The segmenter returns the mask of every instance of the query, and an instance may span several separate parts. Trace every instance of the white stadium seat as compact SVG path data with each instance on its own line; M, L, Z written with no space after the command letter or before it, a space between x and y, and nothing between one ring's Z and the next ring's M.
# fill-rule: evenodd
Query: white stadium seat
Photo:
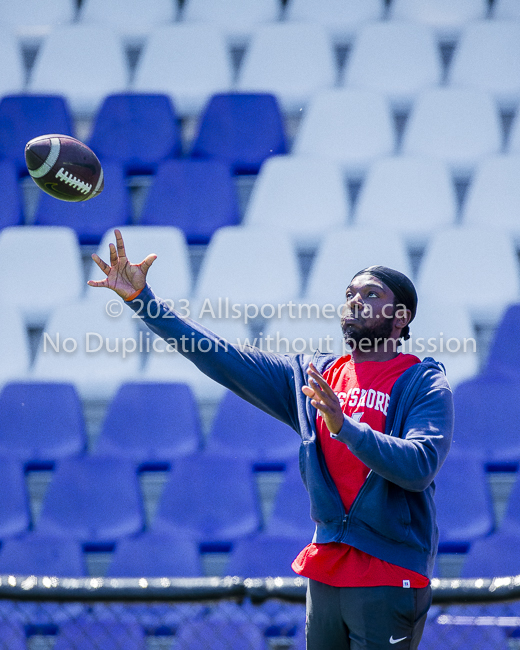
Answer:
M17 381L27 379L31 359L29 342L26 327L19 308L14 305L9 303L4 303L2 310L2 314L0 318L0 357L2 361L0 365L0 387L10 381Z
M326 28L335 42L342 45L349 44L355 37L359 28L368 22L380 20L384 13L384 4L383 0L342 0L328 0L324 2L320 0L289 0L285 12L285 19L289 21L306 21L321 24Z
M276 95L284 111L288 113L297 113L305 106L316 91L334 86L336 78L335 63L332 44L324 28L320 25L301 23L281 23L261 26L256 28L240 68L237 84L237 89L243 92L268 92Z
M456 175L467 176L484 157L498 153L501 147L501 127L497 107L490 94L474 89L437 88L423 91L416 100L404 133L402 148L402 154L431 156L445 161Z
M2 4L0 23L11 30L25 43L30 45L37 44L41 38L45 36L56 26L69 24L75 19L77 3L73 0L24 0L24 2L6 2Z
M329 160L308 156L276 156L266 160L262 166L251 195L243 222L244 226L262 226L289 233L296 243L305 247L312 246L316 243L331 229L345 226L349 215L349 205L344 178L339 165Z
M29 81L28 90L33 93L53 93L65 95L69 101L74 114L83 117L90 117L96 112L105 96L111 94L128 90L128 69L122 41L113 30L105 26L75 25L56 27L44 40L38 53Z
M354 221L357 226L376 229L380 228L396 230L411 244L422 245L427 237L439 227L453 224L456 218L457 206L454 185L446 164L436 159L413 156L383 158L375 162L368 172L357 202Z
M25 84L25 72L19 43L12 33L3 27L0 27L0 68L3 72L0 76L0 96L11 94L17 94L23 91Z
M498 19L520 19L520 3L518 3L518 0L494 0L493 7L493 18Z
M176 17L176 9L171 0L127 0L123 3L111 2L104 0L84 0L81 5L78 21L83 24L103 24L110 27L124 38L128 44L141 44L154 28L172 22Z
M104 304L82 301L63 305L55 310L44 329L37 354L32 377L38 380L61 381L74 383L81 397L90 401L107 401L113 396L121 383L138 378L141 363L140 340L137 331L137 319L132 318L133 312L123 305L119 316L109 316ZM135 351L131 351L135 342Z
M212 0L185 0L182 11L182 20L186 22L204 22L216 24L222 31L232 46L244 46L248 43L255 28L263 23L276 22L280 16L280 5L279 0L229 0L220 0L216 2Z
M472 87L490 92L500 107L506 110L513 110L520 102L520 21L491 21L487 20L470 24L464 28L450 66L448 84L455 87Z
M442 40L453 40L457 38L463 26L470 21L485 18L488 10L487 0L392 0L390 11L390 17L394 19L403 19L426 24L432 26Z
M520 299L520 288L518 263L512 239L502 230L492 227L463 227L459 226L441 230L433 235L427 246L420 266L417 285L418 295L426 301L442 302L448 310L450 304L462 305L467 308L474 323L486 327L495 326L500 318L503 310L507 305Z
M281 233L274 234L271 229L233 227L222 227L214 234L207 249L197 283L195 294L198 302L208 299L228 298L231 302L238 303L243 312L245 303L250 303L260 307L265 303L273 304L297 298L300 292L299 271L295 252L288 235Z
M41 327L53 309L62 304L78 299L81 295L85 286L79 244L75 232L70 228L53 226L7 227L0 232L0 257L3 267L3 282L0 291L2 301L14 303L21 311L28 327Z
M355 274L366 267L374 265L384 265L402 272L412 279L412 273L405 245L401 236L391 228L351 228L329 233L319 248L311 270L303 302L340 305L344 303L346 288Z
M361 29L354 43L343 77L342 84L349 87L361 87L381 92L388 98L396 109L408 109L419 91L441 83L442 73L441 58L432 28L424 25L401 21L387 21L369 24Z
M158 256L149 271L147 279L154 292L158 297L175 301L182 299L187 299L191 296L192 282L188 249L185 237L181 230L172 226L124 226L120 228L125 245L125 250L129 261L133 263L139 263L148 255L154 253ZM103 236L96 253L109 264L109 243L115 243L114 230L110 230ZM112 293L104 289L86 287L86 298L90 300L105 301L115 297ZM100 280L106 277L93 260L89 272L89 279Z
M520 246L520 153L515 155L490 157L486 159L477 167L464 204L462 216L462 222L466 225L477 225L493 227L509 232L514 236L516 241Z
M333 89L316 93L305 112L294 142L293 153L320 156L340 163L345 172L353 177L363 176L370 164L380 157L394 153L395 137L389 103L383 96L373 91L354 89Z
M211 95L220 92L229 92L232 82L232 67L223 33L211 24L195 24L177 23L155 29L151 34L138 61L131 90L138 92L149 92L170 94L176 110L182 116L193 116L200 112Z

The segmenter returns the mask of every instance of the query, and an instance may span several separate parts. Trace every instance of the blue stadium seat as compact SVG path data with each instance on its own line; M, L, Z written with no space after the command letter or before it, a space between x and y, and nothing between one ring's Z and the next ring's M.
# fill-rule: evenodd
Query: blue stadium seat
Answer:
M177 460L171 472L170 477L164 488L152 529L157 532L186 534L201 542L227 542L250 534L258 530L260 525L260 514L258 501L254 489L253 476L249 462L241 459L221 458L208 454L200 454Z
M486 538L474 542L467 554L461 573L461 578L492 578L498 576L520 575L520 557L518 553L520 542L520 529L516 531L501 530Z
M278 491L271 516L267 524L265 532L272 536L283 536L303 540L304 544L311 542L316 527L310 517L310 506L309 497L301 478L298 460L288 464L284 481Z
M273 95L261 93L255 94L230 93L213 95L201 117L196 138L190 156L197 158L215 158L231 165L235 174L256 174L264 160L270 156L287 152L286 139L281 111L277 101Z
M70 621L60 626L59 632L54 646L54 650L92 650L119 650L123 648L127 650L146 650L145 632L139 624L127 620L123 622L107 621L94 621L85 617Z
M162 163L159 167L153 184L148 193L138 225L175 226L182 230L190 244L206 244L217 229L223 226L235 225L239 223L240 218L237 194L228 164L215 160L170 160Z
M181 151L181 140L179 124L170 98L163 94L116 94L106 97L95 119L92 132L88 144L102 161L109 160L117 161L123 165L126 174L130 175L155 173L158 165L162 160L179 156Z
M25 144L34 137L47 133L53 133L73 135L73 124L70 110L65 98L59 95L36 95L9 95L2 98L0 102L0 156L12 160L15 164L19 175L27 176L28 172L26 167L24 153Z
M470 543L476 539L486 536L492 531L494 523L492 503L488 489L484 463L479 459L464 453L451 450L435 481L436 488L435 497L440 535L440 543Z
M518 333L520 330L520 304L516 304L509 306L502 318L494 334L484 372L486 374L498 373L520 380L520 348L518 345Z
M198 546L193 540L177 535L160 535L146 532L137 537L121 540L117 543L112 561L107 571L107 577L198 577L203 575Z
M93 245L99 243L104 233L109 229L130 223L131 217L131 205L122 164L106 160L103 164L104 180L104 190L100 196L84 202L73 202L57 201L52 197L42 192L35 216L35 224L49 226L67 226L75 230L81 245Z
M85 451L87 444L84 418L80 399L73 384L44 382L13 382L6 385L0 394L0 454L17 459L26 463L52 462L64 457L78 455Z
M45 497L36 530L40 533L73 539L84 542L112 542L119 538L137 533L144 529L144 515L136 472L131 462L113 458L100 458L86 457L64 459L59 462Z
M300 438L294 430L229 391L222 400L212 425L207 444L207 452L230 457L239 457L258 462L269 461L281 461L292 458L297 458L300 444Z
M0 575L42 575L62 577L82 577L87 575L82 552L81 545L73 540L66 540L52 537L42 536L36 533L31 533L21 538L9 539L2 542L0 554Z
M95 450L95 454L129 459L136 462L159 461L170 461L175 458L193 453L201 447L202 441L197 405L189 387L185 384L165 383L126 383L121 386L110 405Z
M466 450L488 461L517 461L520 457L520 437L514 434L520 417L520 381L496 375L480 375L458 385L454 392L454 405L456 415L453 442L454 449Z
M0 637L2 641L2 646L11 650L27 650L25 630L22 623L11 619L12 620L2 620L0 623Z
M428 650L436 650L440 648L477 648L480 650L508 650L509 646L506 632L503 627L490 625L483 627L482 625L454 624L446 623L440 624L439 620L427 621L420 645L421 649Z
M307 543L301 544L299 540L282 537L276 537L261 534L237 541L233 546L226 571L228 575L238 575L243 577L290 576L294 575L290 565Z
M18 183L18 173L14 162L10 160L0 160L0 176L2 179L2 202L0 208L0 229L10 226L16 226L21 225L23 221L22 206L22 199Z
M22 465L18 461L8 458L0 458L0 470L2 478L0 482L0 539L11 537L27 532L30 522L29 505Z
M189 621L181 627L176 639L179 648L186 650L200 650L202 646L206 650L229 650L229 648L248 648L248 650L267 650L267 645L262 634L254 623L248 622L218 621L208 620Z

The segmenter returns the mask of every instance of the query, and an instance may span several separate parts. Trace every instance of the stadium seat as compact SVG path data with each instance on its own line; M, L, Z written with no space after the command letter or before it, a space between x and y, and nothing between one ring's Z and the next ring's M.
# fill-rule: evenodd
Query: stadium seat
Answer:
M17 380L26 379L28 374L31 361L30 346L27 331L19 308L7 302L3 307L2 317L0 320L0 357L2 360L0 367L0 386L2 386L7 382Z
M432 26L441 40L454 41L459 35L461 30L468 22L485 18L488 10L488 4L486 0L393 0L390 9L390 18L408 20L426 24Z
M325 238L319 248L310 273L304 298L306 303L331 304L337 307L344 304L346 288L355 274L366 267L376 264L385 265L400 271L412 278L411 268L404 241L400 234L388 226L384 229L353 228L332 232Z
M280 4L278 0L267 0L260 2L253 0L226 0L216 4L211 0L188 0L183 4L182 15L182 20L188 23L193 22L203 22L215 24L225 35L230 45L236 47L243 47L247 45L255 28L260 24L278 21L280 14Z
M520 457L520 439L513 435L520 413L520 405L518 399L520 384L518 380L496 375L480 375L458 385L454 392L454 402L456 415L453 442L453 448L465 450L490 462L516 462Z
M2 178L2 203L0 207L0 229L5 227L21 225L23 221L22 204L22 198L18 182L18 177L17 170L13 162L9 160L0 160L0 175Z
M435 500L437 511L437 519L440 537L440 544L451 543L468 544L480 538L486 537L493 529L494 525L493 508L487 483L487 479L483 461L462 450L458 451L452 450L446 459L435 480Z
M146 198L139 221L139 225L174 226L183 231L189 244L207 244L215 231L221 227L239 224L240 217L237 193L229 166L217 160L169 160L161 163Z
M63 459L58 463L45 497L36 530L40 534L76 540L84 543L109 542L141 532L144 525L144 517L136 470L130 461L113 458L84 457Z
M123 226L120 230L124 241L127 258L134 263L143 261L147 255L153 253L157 254L157 258L150 269L147 278L156 295L163 299L176 301L190 298L192 280L188 249L184 235L179 229L172 226L149 226ZM113 230L108 230L104 235L96 252L102 260L109 261L109 243L115 243L115 236ZM112 297L108 292L97 288L88 287L86 294L87 300L104 303ZM89 271L89 279L98 280L105 278L103 273L93 261ZM185 303L172 303L177 307Z
M516 1L517 0L494 0L492 11L493 18L498 19L520 19L520 7Z
M424 245L428 237L441 226L451 225L456 221L457 205L454 185L446 164L437 159L418 156L401 156L380 159L370 167L356 204L355 219L356 226L366 228L392 230L401 234L407 242L413 245Z
M455 623L457 624L441 623L443 619L439 615L438 620L434 619L427 621L421 640L421 649L430 650L442 647L447 648L479 648L479 650L506 650L510 648L504 627L492 625L487 626Z
M284 537L272 537L264 534L260 534L236 542L233 547L228 564L226 568L227 575L236 575L251 578L257 577L294 576L291 566L292 562L297 556L304 546L299 540L291 539Z
M220 404L207 440L206 451L217 456L243 458L255 462L263 462L282 461L297 457L300 444L300 438L297 433L287 426L239 397L231 392L227 392Z
M132 217L130 197L126 183L123 167L119 162L107 161L103 162L104 184L102 195L87 201L74 203L63 201L58 201L53 197L41 192L34 219L34 224L38 226L57 226L71 228L75 231L81 245L93 245L98 244L107 229L128 224Z
M19 45L14 35L3 25L0 31L0 37L2 45L0 49L0 64L3 71L0 81L0 97L12 93L18 93L22 92L25 86L25 73L23 61Z
M362 176L370 165L378 158L392 154L394 149L395 137L389 104L381 94L365 90L340 88L323 91L314 94L304 115L294 142L293 153L320 156L339 162L346 173L354 177Z
M230 304L238 304L242 319L245 319L245 303L253 303L260 309L266 303L282 302L298 297L300 289L299 273L295 252L288 236L281 232L274 238L271 230L258 228L226 227L218 230L213 236L205 256L196 287L195 296L198 301L209 299L213 301L219 298L229 298ZM252 309L248 313L252 316L256 310Z
M138 463L153 461L170 461L178 457L193 453L201 447L201 432L196 403L188 386L182 384L166 383L128 383L121 386L109 406L95 449L95 455L126 458Z
M223 35L216 27L206 24L186 24L178 23L157 28L151 34L139 59L132 84L133 91L151 93L165 93L172 97L176 110L182 118L199 114L209 97L215 93L228 91L232 83L232 70Z
M499 531L486 538L475 541L471 546L462 569L461 578L492 578L500 576L520 575L520 559L518 555L518 549L520 542L520 531Z
M520 380L520 352L517 342L517 337L520 330L520 304L515 304L508 307L501 318L495 331L490 346L484 371L484 374L499 374Z
M467 25L463 31L450 66L448 82L450 86L475 88L490 92L501 109L510 111L516 108L520 100L520 23L512 21L485 20Z
M7 3L2 12L2 24L10 30L26 44L35 45L54 28L59 25L67 25L74 20L76 12L76 3L72 0L27 0L24 4L12 3ZM6 42L2 38L2 43Z
M316 0L289 0L285 10L285 17L286 21L303 22L312 22L320 24L325 27L335 43L345 46L351 43L362 26L368 22L380 20L384 13L384 3L380 0L351 0L347 3L342 0L330 0L326 3Z
M186 650L201 650L201 640L203 640L205 650L227 650L231 647L236 648L248 648L248 650L266 650L266 641L258 628L253 622L244 622L201 620L197 620L188 622L180 628L176 640L179 646Z
M513 122L509 136L508 149L509 154L520 154L520 114L517 114Z
M119 540L107 572L107 577L198 577L203 576L198 546L193 540L177 535L160 535L146 532L137 537Z
M12 619L8 620L3 619L0 623L0 637L5 648L9 648L9 650L27 650L27 643L24 625L20 622Z
M259 226L287 232L293 239L297 245L314 247L330 229L340 228L346 224L349 214L349 202L344 179L339 165L333 161L309 156L277 156L265 162L255 183L251 194L243 221L244 226Z
M501 150L502 135L497 107L490 94L482 90L451 88L426 89L418 97L411 112L403 137L402 153L410 155L424 155L438 158L446 162L457 176L468 176L483 158L497 153Z
M256 29L241 65L236 86L242 92L263 92L272 93L276 95L285 113L298 114L316 92L334 86L336 75L333 47L324 27L311 23L281 23L262 26Z
M30 524L30 519L29 504L22 463L12 458L5 457L0 459L0 466L2 474L2 480L0 483L0 539L15 537L28 531Z
M479 348L475 330L471 320L469 311L463 304L451 303L447 309L445 302L425 299L421 296L416 317L410 325L411 333L411 338L403 344L401 351L414 354L420 358L433 357L444 365L448 381L452 389L460 383L475 376L479 370Z
M500 532L506 533L518 536L520 535L520 483L517 479L513 485L508 498L507 504L501 525ZM512 574L508 570L507 575ZM517 459L520 457L517 453Z
M105 650L119 650L123 647L127 650L146 650L146 639L144 631L140 623L128 621L121 622L111 621L96 621L86 617L69 621L61 625L54 646L54 650L68 650L72 647L76 650L97 650L101 648Z
M311 542L314 532L315 526L310 516L310 507L309 496L303 484L298 461L293 461L287 464L284 481L279 488L275 500L273 510L265 528L265 533L270 536L296 539L303 544L300 550L307 544Z
M180 458L175 463L163 491L151 529L158 533L178 533L189 536L199 542L230 542L258 531L260 524L259 502L255 493L251 464L247 460L235 458L222 458L207 454L198 454L187 458Z
M160 94L154 95L134 93L111 95L105 98L95 118L88 144L102 161L113 160L123 164L126 175L155 174L159 163L166 159L178 157L181 152L181 142L180 129L170 97Z
M28 171L26 165L24 153L25 144L37 135L48 133L54 133L70 135L74 136L73 124L68 103L64 97L57 95L7 95L0 100L0 155L11 160L16 166L18 176L28 176Z
M28 326L42 326L54 308L78 298L82 293L84 281L78 240L73 230L67 227L48 227L26 226L5 228L0 233L0 257L3 263L4 281L0 293L3 302L11 302L20 309ZM61 272L57 272L56 264L58 260ZM23 261L23 273L20 266Z
M106 289L92 289L105 292L106 302L83 301L67 304L54 310L45 328L36 357L32 377L36 380L66 381L74 384L82 399L109 401L121 383L137 378L140 365L140 344L136 332L136 320L131 318L131 310L120 303L118 299Z
M342 85L369 89L383 93L390 101L393 107L398 110L409 110L417 94L426 88L440 84L442 77L441 60L433 30L429 26L400 21L371 23L361 28L356 38L341 81Z
M283 119L277 99L272 95L265 93L248 94L244 93L215 94L210 100L201 116L191 152L193 158L212 158L217 159L231 166L234 174L256 174L266 158L273 155L286 153L286 142Z
M87 575L81 545L76 541L44 536L34 533L30 533L24 537L12 539L7 539L2 542L0 554L0 574L5 575L43 575L61 577L82 577Z
M14 458L25 463L55 461L65 457L79 455L86 450L86 434L81 402L73 386L69 384L22 382L15 382L5 385L0 395L0 454Z
M123 5L102 0L85 0L81 5L78 18L79 24L96 24L107 25L123 37L127 44L140 46L156 27L172 22L176 17L176 5L169 0L148 0L144 2L140 0L131 0Z
M445 304L454 303L467 307L474 322L487 326L496 324L504 308L508 303L517 301L520 295L517 258L512 239L506 233L494 228L456 226L437 231L429 240L421 263L417 285L418 294L424 299L440 301ZM507 282L497 282L496 270L500 268L501 278L507 278Z
M42 43L29 80L28 89L30 93L54 93L66 95L75 117L92 117L99 108L103 98L109 94L126 91L128 83L128 70L122 43L114 31L105 26L95 26L75 24L59 26L52 30ZM78 75L78 70L86 70L85 52L89 52L88 61L88 71Z

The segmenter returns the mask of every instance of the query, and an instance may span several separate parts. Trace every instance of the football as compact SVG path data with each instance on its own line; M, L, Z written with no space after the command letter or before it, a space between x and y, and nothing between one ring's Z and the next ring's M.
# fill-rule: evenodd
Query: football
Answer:
M83 143L69 135L47 134L32 139L25 145L25 160L30 175L36 184L45 192L57 199L73 202L86 201L100 194L104 186L103 172L100 162L92 150Z

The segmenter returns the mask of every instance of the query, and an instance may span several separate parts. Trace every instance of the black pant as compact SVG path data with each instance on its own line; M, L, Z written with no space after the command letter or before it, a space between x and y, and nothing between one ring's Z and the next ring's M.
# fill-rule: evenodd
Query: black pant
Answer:
M417 650L431 602L431 587L417 589L398 587L333 587L310 579L307 594L307 619L306 628L307 650L388 650L392 648L399 650Z

